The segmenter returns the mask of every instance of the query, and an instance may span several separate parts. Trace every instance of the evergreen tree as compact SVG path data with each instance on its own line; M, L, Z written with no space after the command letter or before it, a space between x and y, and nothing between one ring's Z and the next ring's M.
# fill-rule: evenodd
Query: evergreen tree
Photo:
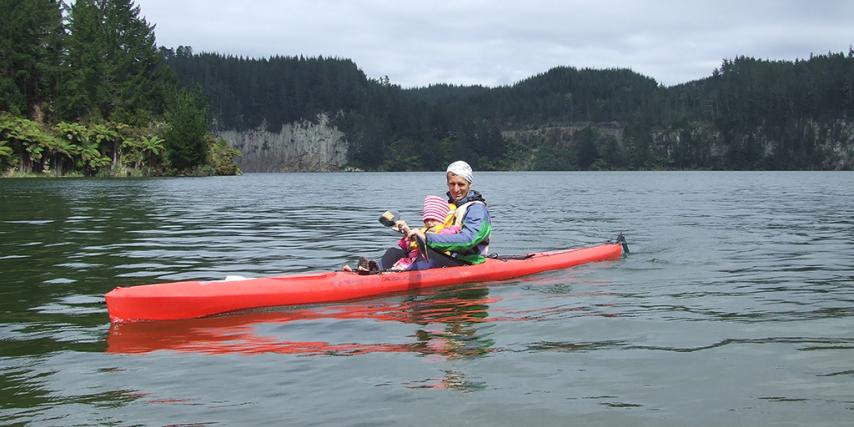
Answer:
M159 113L164 101L164 94L169 85L168 75L159 66L161 57L156 47L153 29L139 14L141 9L131 0L76 0L71 7L68 20L68 36L66 64L68 77L66 81L61 107L63 117L71 119L88 118L113 120L131 123L144 123L151 114Z
M53 100L57 94L57 87L63 30L59 2L51 0L0 0L0 70L0 110L28 116L43 121L43 114L52 108L48 103Z
M172 109L167 114L169 126L164 136L166 156L172 168L181 171L186 171L206 163L208 154L207 125L207 112L200 95L192 91L184 90L179 93Z
M163 89L170 84L160 65L161 58L155 43L154 26L148 24L144 18L140 17L140 8L134 4L134 0L103 0L103 11L107 40L107 57L109 77L111 84L108 91L109 107L106 115L113 120L130 123L147 120L147 112L158 113L163 101Z
M69 33L66 45L65 76L62 94L59 100L60 116L65 119L74 120L85 118L102 118L100 107L101 99L106 98L103 89L106 83L106 49L102 34L102 22L94 0L76 0L70 8L67 26Z
M589 126L580 131L577 137L577 158L576 162L579 168L583 170L588 170L599 157L599 153L597 147L597 133Z

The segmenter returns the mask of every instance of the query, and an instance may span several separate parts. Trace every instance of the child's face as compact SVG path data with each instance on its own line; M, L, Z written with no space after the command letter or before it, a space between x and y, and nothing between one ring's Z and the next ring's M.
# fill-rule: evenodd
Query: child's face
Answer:
M425 219L424 222L425 227L429 227L428 228L436 226L441 224L443 222L433 219Z

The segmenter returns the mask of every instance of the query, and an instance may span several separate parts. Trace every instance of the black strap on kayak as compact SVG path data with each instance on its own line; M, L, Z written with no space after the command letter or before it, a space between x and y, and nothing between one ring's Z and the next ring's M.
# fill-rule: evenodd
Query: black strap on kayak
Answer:
M531 253L522 255L501 255L494 253L487 256L490 258L502 261L515 260L522 260L530 258L535 255Z
M623 248L624 255L628 255L630 252L627 242L623 233L621 232L620 232L612 243L618 243L622 245L622 250Z

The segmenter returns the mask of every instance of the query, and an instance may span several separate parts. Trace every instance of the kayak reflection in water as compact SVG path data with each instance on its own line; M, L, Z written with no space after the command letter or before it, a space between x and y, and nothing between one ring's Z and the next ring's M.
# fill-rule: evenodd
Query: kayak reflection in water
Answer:
M479 192L471 189L473 181L473 171L469 164L463 161L455 161L448 166L446 173L448 192L449 213L443 224L443 232L434 232L410 228L402 220L397 223L398 228L405 232L407 240L420 239L427 244L426 254L419 254L417 258L407 266L407 270L423 270L432 268L479 264L484 262L488 253L489 238L492 228L491 221L485 200ZM409 256L409 251L399 247L388 248L380 259L373 261L360 259L358 269L360 274L367 274L390 270L401 260Z
M478 285L470 287L428 291L424 294L371 302L309 307L283 307L279 309L240 312L231 315L161 322L111 323L106 344L108 353L131 354L167 351L214 354L292 354L326 356L349 356L376 353L415 353L453 359L476 358L497 350L488 329L481 326L492 322L487 311L498 299L490 296L487 286ZM376 322L395 322L413 327L403 327L401 337L375 341L376 335L369 333L359 335L359 331L368 331L362 326ZM324 324L330 320L347 322L353 329L346 333L329 331L319 334L306 334L306 325ZM443 388L446 379L439 378L428 381L432 387ZM501 317L500 321L516 320L509 317Z

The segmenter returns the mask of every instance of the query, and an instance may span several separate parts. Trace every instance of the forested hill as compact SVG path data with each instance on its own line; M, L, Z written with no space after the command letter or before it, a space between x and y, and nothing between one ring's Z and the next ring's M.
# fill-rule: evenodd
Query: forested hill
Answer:
M59 0L0 0L0 176L113 176L238 174L233 159L238 153L209 132L205 101L195 92L182 89L172 71L163 64L162 51L155 43L154 27L145 20L134 0L77 0L70 2Z
M479 169L649 169L654 168L711 169L854 169L854 52L817 55L798 61L772 61L743 57L727 60L707 78L673 87L660 86L655 80L626 69L599 70L558 67L511 85L494 88L475 86L434 85L425 88L403 89L384 78L370 79L351 60L338 58L279 57L254 59L208 54L194 54L183 46L175 51L162 49L166 60L185 85L200 85L209 100L214 123L218 129L247 130L263 127L275 132L288 122L316 119L321 112L332 118L332 123L346 135L349 164L367 169L438 169L452 159L467 158Z
M368 80L363 72L350 60L333 58L275 57L257 60L209 53L193 54L191 48L181 46L175 51L163 49L167 64L173 68L186 86L201 85L210 102L210 110L217 128L243 130L266 126L276 130L284 123L315 117L318 113L340 111L353 111L365 102L368 91Z

